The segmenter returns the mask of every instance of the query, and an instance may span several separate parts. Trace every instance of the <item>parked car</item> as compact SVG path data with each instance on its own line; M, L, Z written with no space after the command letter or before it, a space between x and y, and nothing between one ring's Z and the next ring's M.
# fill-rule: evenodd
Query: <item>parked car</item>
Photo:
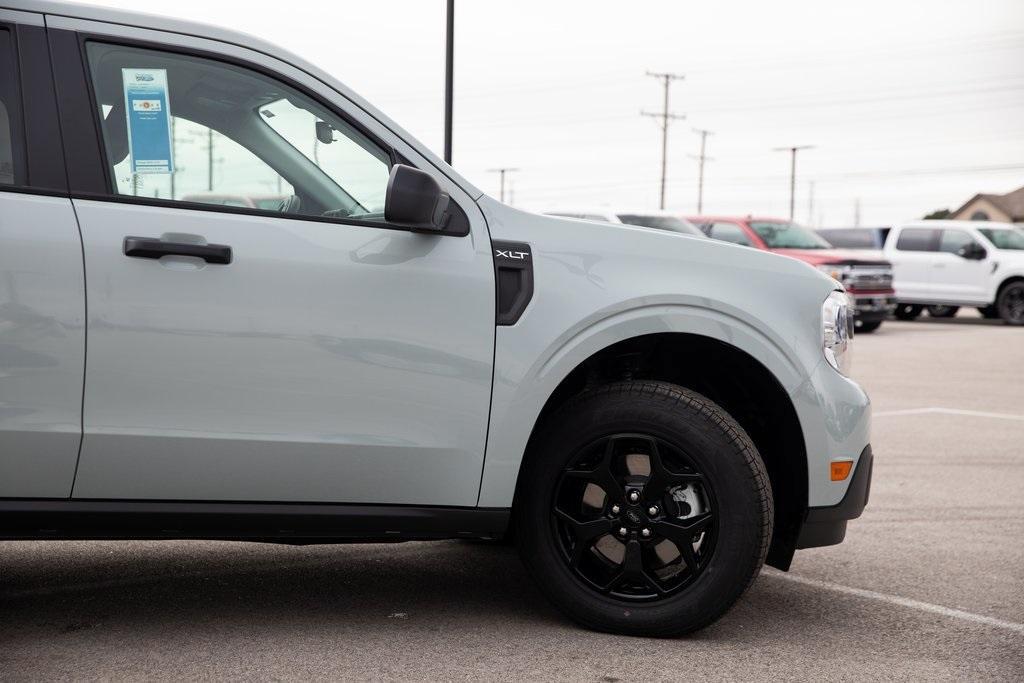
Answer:
M664 211L621 211L599 210L552 210L544 212L545 215L616 224L627 224L634 225L694 236L705 237L704 233L696 226L688 221L674 214Z
M847 295L834 279L778 255L628 226L604 226L522 212L488 197L393 122L325 72L272 45L228 30L85 5L9 0L0 12L0 99L10 118L12 181L0 188L0 539L226 539L294 543L515 537L522 559L547 597L589 628L634 634L669 635L698 629L718 619L751 584L765 562L786 570L797 549L838 543L867 501L872 464L869 399L848 376L851 346ZM147 188L199 170L176 167L168 130L173 116L177 128L212 126L223 136L221 173L254 186L276 173L295 190L274 213L251 207L196 203L132 193L132 175L144 175Z
M884 248L885 240L892 227L852 227L848 228L819 228L815 231L827 240L834 248L880 251Z
M867 333L876 331L896 307L892 267L881 255L835 249L831 244L811 230L786 220L772 218L699 216L688 219L700 227L709 237L720 240L786 255L805 262L825 272L841 283L856 303L856 323L858 331Z
M916 319L926 307L931 315L938 317L952 317L963 306L975 306L986 318L1001 318L1009 324L1024 325L1024 233L1016 225L983 221L926 220L894 227L887 237L883 253L894 265L896 279L897 317L906 320Z

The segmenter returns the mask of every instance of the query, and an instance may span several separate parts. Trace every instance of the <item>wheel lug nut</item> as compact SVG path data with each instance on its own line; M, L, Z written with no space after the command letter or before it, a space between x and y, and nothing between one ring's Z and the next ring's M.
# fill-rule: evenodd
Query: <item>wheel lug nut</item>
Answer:
M618 504L614 504L611 508L611 512L614 514L619 514L619 513L621 509L619 505Z
M624 527L620 527L619 532L620 536L621 536L625 537L628 533L628 529Z
M630 502L637 503L640 497L640 496L638 492L634 490L629 493L629 498Z
M654 516L658 514L658 509L656 506L652 506L648 508L648 514L652 516Z
M646 538L650 537L651 533L650 529L644 527L641 531L641 535Z

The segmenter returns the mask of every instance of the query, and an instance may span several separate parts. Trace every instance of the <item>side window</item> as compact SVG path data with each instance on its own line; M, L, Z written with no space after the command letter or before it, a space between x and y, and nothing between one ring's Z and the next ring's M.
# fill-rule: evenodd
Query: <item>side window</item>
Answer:
M937 251L936 237L937 230L922 228L906 228L901 231L897 240L896 249L902 251Z
M940 242L939 250L946 253L956 254L961 248L976 242L972 236L965 231L952 229L946 229L942 231Z
M19 111L21 111L20 96L17 86L17 74L14 47L10 30L0 27L0 185L25 185L25 167L23 153L23 137L21 131Z
M745 246L751 246L752 242L740 226L733 223L725 222L715 222L710 225L708 234L711 238Z
M282 82L249 69L209 59L152 50L90 42L86 48L111 176L116 194L275 211L296 215L383 221L384 200L391 166L391 154L322 105Z

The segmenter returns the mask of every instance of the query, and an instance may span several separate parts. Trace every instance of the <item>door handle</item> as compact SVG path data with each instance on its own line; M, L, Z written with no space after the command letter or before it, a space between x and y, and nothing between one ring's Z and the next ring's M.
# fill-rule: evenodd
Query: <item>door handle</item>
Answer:
M157 259L167 255L177 255L201 258L208 263L215 264L230 264L232 260L232 249L229 245L209 244L199 244L163 241L159 239L128 236L124 238L123 249L124 254L129 257Z

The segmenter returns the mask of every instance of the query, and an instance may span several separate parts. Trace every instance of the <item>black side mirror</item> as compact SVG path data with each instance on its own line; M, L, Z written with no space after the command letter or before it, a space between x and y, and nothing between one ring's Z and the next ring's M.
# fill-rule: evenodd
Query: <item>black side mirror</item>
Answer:
M983 246L975 242L972 242L963 246L956 251L957 255L968 260L982 260L987 256L987 252Z
M449 195L443 192L435 179L429 174L407 165L395 164L391 170L386 192L385 207L385 219L389 222L430 230L441 230L446 226L448 219L447 209L450 200Z
M328 122L317 120L315 124L316 134L317 139L323 144L331 144L334 140L334 129Z

